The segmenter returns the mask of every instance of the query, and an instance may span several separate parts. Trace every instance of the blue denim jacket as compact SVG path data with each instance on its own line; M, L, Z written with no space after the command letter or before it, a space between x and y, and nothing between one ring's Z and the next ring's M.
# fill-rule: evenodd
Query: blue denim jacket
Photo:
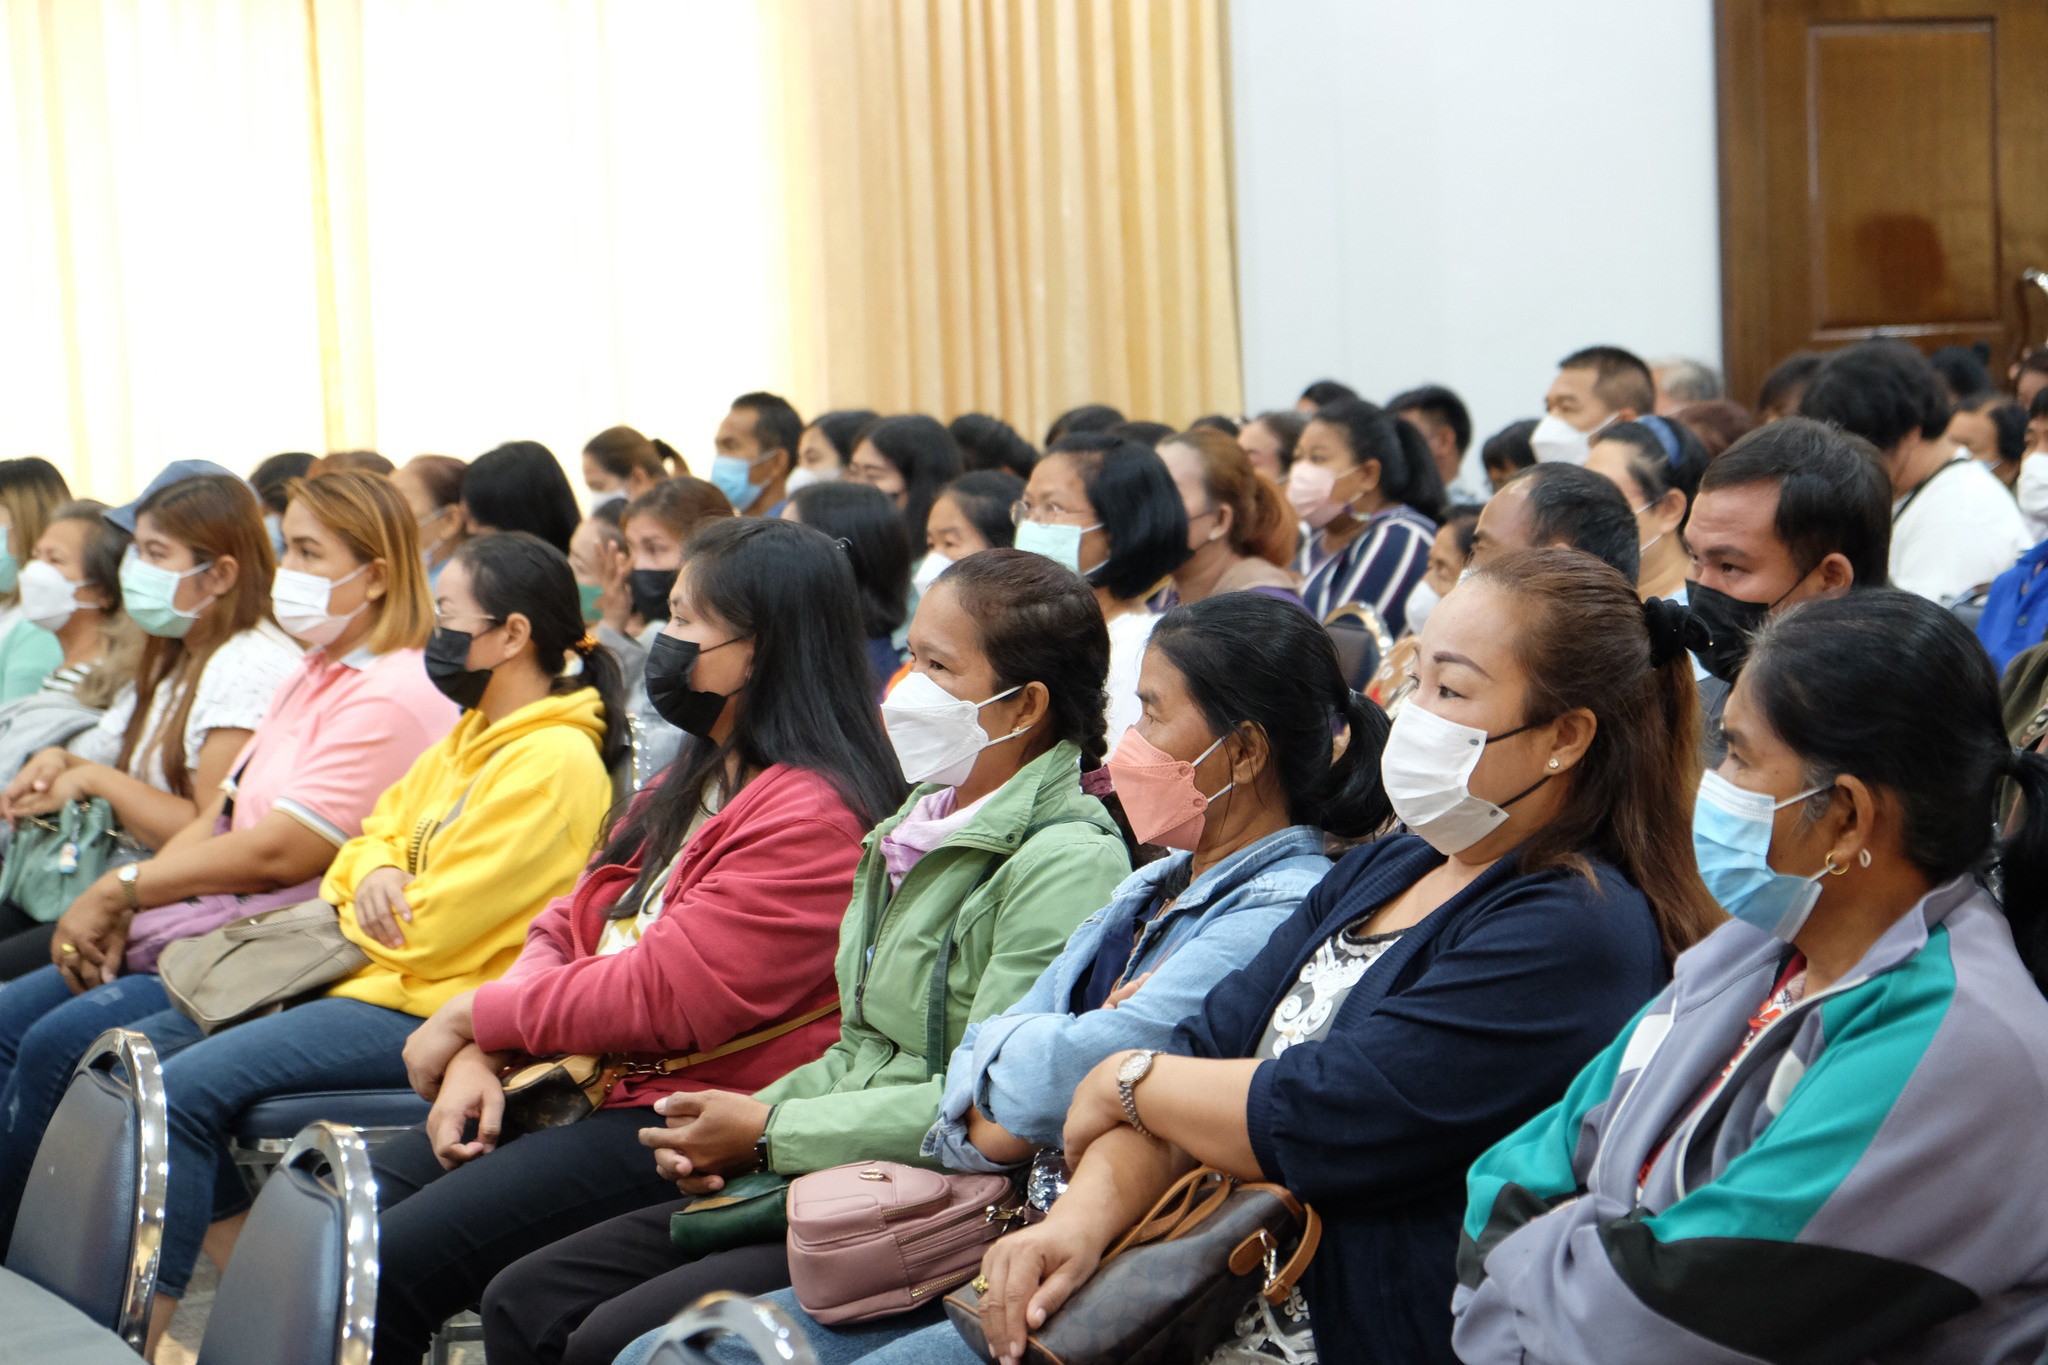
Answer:
M1107 907L1084 921L1027 993L1007 1011L972 1024L950 1059L937 1122L924 1138L922 1155L953 1170L991 1172L1004 1169L988 1160L967 1138L967 1113L972 1106L1022 1140L1057 1147L1075 1089L1092 1068L1119 1050L1164 1047L1177 1024L1197 1013L1214 983L1250 961L1330 870L1319 829L1294 825L1239 851L1192 882L1170 912L1147 925L1125 977L1152 976L1121 1006L1074 1015L1068 1009L1077 981L1090 969L1105 934L1131 936L1136 917L1152 902L1159 884L1185 867L1192 855L1179 852L1132 873L1117 889Z

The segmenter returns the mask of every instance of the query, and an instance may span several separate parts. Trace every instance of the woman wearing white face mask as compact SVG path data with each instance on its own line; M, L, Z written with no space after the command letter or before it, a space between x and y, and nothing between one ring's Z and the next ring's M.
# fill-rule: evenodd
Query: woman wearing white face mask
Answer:
M1638 578L1639 595L1685 602L1690 562L1683 535L1691 504L1710 458L1704 445L1684 423L1657 415L1608 426L1593 441L1585 466L1614 483L1635 513L1641 536L1641 560Z
M867 838L840 936L836 963L842 1026L829 1051L752 1094L707 1091L662 1102L671 1127L643 1133L663 1175L698 1190L755 1167L757 1150L770 1170L787 1177L860 1158L913 1162L939 1107L945 1053L970 1024L1010 1006L1130 869L1124 844L1105 808L1080 788L1081 772L1102 761L1101 690L1109 647L1091 598L1074 579L1033 556L1002 549L970 557L940 578L911 625L912 671L882 705L883 722L913 793ZM485 1343L493 1361L611 1361L625 1343L713 1289L759 1292L788 1283L782 1240L691 1259L669 1246L670 1202L592 1227L505 1269L484 1295Z
M1445 491L1430 446L1413 425L1362 399L1345 399L1326 405L1313 415L1298 441L1286 491L1287 499L1310 530L1293 565L1303 579L1302 599L1319 621L1351 602L1372 606L1396 637L1406 629L1406 600L1425 572L1429 547L1444 507Z
M1138 719L1137 683L1146 643L1156 618L1147 600L1188 557L1188 522L1182 500L1158 454L1142 446L1105 433L1091 432L1062 438L1035 464L1024 494L1012 510L1017 548L1041 554L1082 575L1093 589L1109 631L1111 646L1106 719L1109 734L1120 735Z
M105 798L123 829L149 850L160 848L197 816L200 803L220 788L282 681L299 660L300 650L270 619L270 589L274 568L258 502L245 483L229 474L184 477L155 489L123 512L137 530L120 568L125 613L149 637L134 684L95 726L62 748L45 749L30 758L0 796L0 815L13 820L52 813L74 799ZM0 980L48 963L49 925L38 925L41 950L22 958L23 938L11 938L0 949ZM46 907L49 918L66 907Z
M275 575L271 605L280 624L312 649L281 685L250 741L229 767L232 792L211 793L197 815L148 860L110 872L80 894L55 927L51 966L8 984L0 1031L0 1078L12 1107L0 1135L0 1217L11 1216L5 1182L25 1173L34 1140L56 1105L75 1058L98 1032L170 1007L153 971L163 945L263 910L312 899L339 846L356 835L378 795L454 722L458 709L428 681L420 651L433 626L412 514L387 478L347 471L296 483L285 515L286 559Z
M1717 916L1692 864L1688 814L1699 710L1683 654L1684 609L1642 605L1618 573L1576 551L1547 550L1504 556L1445 599L1422 630L1418 689L1394 724L1381 763L1393 811L1420 835L1387 837L1347 855L1247 967L1217 984L1163 1054L1114 1054L1080 1084L1063 1133L1074 1180L1044 1222L996 1242L983 1264L982 1324L998 1357L1020 1355L1030 1313L1054 1313L1112 1242L1195 1162L1284 1185L1323 1214L1323 1241L1301 1285L1321 1360L1386 1365L1447 1361L1463 1170L1474 1156L1558 1096L1581 1065L1664 983L1671 958L1705 933Z
M31 457L0 461L0 534L6 542L0 546L0 704L33 694L62 658L54 636L28 622L20 607L19 574L56 508L71 499L62 475L47 460Z
M41 682L42 691L64 693L93 708L106 708L133 677L140 644L132 627L121 614L120 564L128 543L128 534L104 520L105 504L83 499L57 507L20 576L21 609L25 620L55 636L61 652L60 662Z
M1705 884L1734 919L1681 961L1674 981L1549 1110L1479 1159L1469 1176L1454 1345L1465 1362L1633 1360L2031 1362L2048 1327L2048 1194L2034 1175L2048 1165L2041 1110L2048 1093L2048 943L2042 917L2048 902L2048 761L2009 746L1999 726L1996 677L1981 646L1950 612L1906 592L1879 588L1795 607L1758 630L1726 708L1728 757L1701 785L1692 832ZM2008 780L2022 796L2016 812L2002 807ZM2003 902L1982 880L1995 861Z
M952 564L986 549L1012 547L1017 531L1010 511L1025 493L1025 480L1005 469L976 470L951 481L934 500L926 521L926 553L913 572L913 589L921 596Z

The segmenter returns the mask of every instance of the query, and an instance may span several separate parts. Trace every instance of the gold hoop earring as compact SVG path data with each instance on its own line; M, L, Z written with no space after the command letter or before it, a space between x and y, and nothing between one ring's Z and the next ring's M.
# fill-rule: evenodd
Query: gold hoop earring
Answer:
M1838 867L1834 864L1832 852L1825 856L1823 872L1827 875L1838 876L1845 874L1848 869L1846 866Z

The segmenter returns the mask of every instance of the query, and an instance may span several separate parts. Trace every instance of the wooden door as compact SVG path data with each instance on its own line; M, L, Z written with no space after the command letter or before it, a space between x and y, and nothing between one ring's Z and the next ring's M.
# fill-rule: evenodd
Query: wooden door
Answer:
M1924 348L1989 341L1997 377L2022 343L2040 344L2048 297L2034 292L2030 324L2024 271L2048 268L2048 0L1717 0L1725 365L1733 397L1750 404L1770 367L1796 349L1829 349L1874 334L1904 337Z

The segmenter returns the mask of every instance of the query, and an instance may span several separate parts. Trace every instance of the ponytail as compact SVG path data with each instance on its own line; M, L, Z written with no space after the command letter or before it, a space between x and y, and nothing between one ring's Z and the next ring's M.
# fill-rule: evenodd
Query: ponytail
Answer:
M1418 428L1404 418L1390 415L1386 419L1393 428L1405 462L1409 467L1405 487L1406 495L1397 499L1434 521L1442 520L1447 502L1447 492L1432 449Z
M2005 774L2019 791L2020 799L1997 853L2002 879L2003 907L2021 959L2040 987L2048 994L2048 885L2048 758L2033 751L2014 749L2009 752Z
M1392 817L1381 782L1381 755L1391 726L1382 709L1347 687L1329 634L1299 607L1257 593L1227 592L1170 610L1153 630L1147 649L1159 652L1180 674L1214 735L1222 736L1249 724L1263 733L1291 824L1313 826L1345 840L1371 835ZM1342 754L1333 756L1339 723L1349 726Z
M1360 840L1375 834L1393 819L1393 810L1383 787L1380 761L1392 724L1381 707L1360 692L1346 688L1339 709L1347 725L1345 747L1330 768L1318 802L1320 810L1319 828L1343 840Z
M582 665L579 672L560 672L551 682L550 695L567 695L587 686L596 690L603 709L604 732L600 745L600 754L607 771L617 771L631 754L631 741L623 670L614 652L587 636L571 646L563 661L564 668L570 655L577 657Z

